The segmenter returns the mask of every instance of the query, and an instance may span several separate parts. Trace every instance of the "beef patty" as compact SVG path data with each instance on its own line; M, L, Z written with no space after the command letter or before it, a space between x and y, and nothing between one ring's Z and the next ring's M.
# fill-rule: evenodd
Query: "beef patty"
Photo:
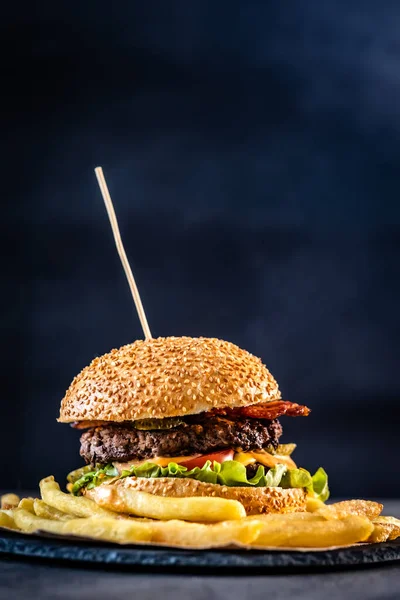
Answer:
M113 423L103 426L90 429L81 436L81 446L80 453L87 463L94 464L104 464L114 461L124 462L135 459L143 459L159 456L173 456L197 454L202 454L226 448L240 448L244 451L256 450L270 445L276 447L283 430L278 420L261 420L253 419L231 420L221 417L214 417L205 419L198 418L198 422L192 422L193 418L175 428L166 430L138 430L130 423L119 424Z

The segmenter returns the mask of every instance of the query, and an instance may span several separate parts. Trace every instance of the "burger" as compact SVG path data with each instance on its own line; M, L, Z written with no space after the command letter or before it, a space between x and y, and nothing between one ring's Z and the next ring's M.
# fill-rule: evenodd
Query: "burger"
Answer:
M280 417L309 416L309 408L282 399L277 382L259 358L229 342L213 338L167 337L134 342L96 358L76 376L62 400L59 421L82 431L80 454L87 465L69 474L67 488L73 495L84 495L98 501L100 487L107 486L109 503L112 509L112 491L122 486L127 493L139 490L155 495L175 497L212 496L240 500L248 514L297 512L305 510L308 495L325 501L329 494L326 472L321 467L313 476L306 470L297 466L292 457L295 443L281 443L282 429Z

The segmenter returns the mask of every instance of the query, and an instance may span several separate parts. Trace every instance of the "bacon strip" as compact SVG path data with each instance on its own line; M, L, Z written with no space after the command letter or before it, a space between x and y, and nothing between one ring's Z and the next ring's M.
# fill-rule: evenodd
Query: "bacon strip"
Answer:
M299 416L308 416L311 411L307 406L301 405L287 401L283 401L279 400L261 404L238 408L230 409L213 409L210 411L202 414L202 416L207 416L211 417L219 415L234 418L248 418L272 420L281 416L285 415L294 417ZM85 420L71 423L71 427L78 429L85 429L97 427L109 424L109 422L100 420L96 421Z
M281 416L285 415L294 417L299 416L308 416L311 411L307 406L301 405L287 401L283 401L279 400L261 404L238 408L228 409L214 409L208 413L211 416L216 414L220 415L224 415L228 417L239 418L243 417L259 419L265 419L272 420Z

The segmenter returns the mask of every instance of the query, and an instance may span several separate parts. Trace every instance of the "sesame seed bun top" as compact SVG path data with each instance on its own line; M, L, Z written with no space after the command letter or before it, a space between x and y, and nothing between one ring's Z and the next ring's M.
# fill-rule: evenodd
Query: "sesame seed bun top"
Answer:
M231 343L213 338L168 337L148 340L139 340L96 358L75 377L62 401L59 420L65 423L84 420L97 420L119 422L150 418L176 417L208 411L213 408L238 407L276 400L281 398L277 383L260 359Z

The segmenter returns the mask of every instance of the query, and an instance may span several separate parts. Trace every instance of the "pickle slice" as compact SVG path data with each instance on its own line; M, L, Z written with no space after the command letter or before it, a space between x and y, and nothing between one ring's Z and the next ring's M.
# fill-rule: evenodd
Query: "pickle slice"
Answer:
M296 448L297 445L293 443L289 444L279 444L276 449L274 453L279 455L286 456L290 456Z
M145 419L134 421L133 424L134 427L139 430L161 430L170 429L178 426L183 423L182 419L178 418L163 418L158 419Z

